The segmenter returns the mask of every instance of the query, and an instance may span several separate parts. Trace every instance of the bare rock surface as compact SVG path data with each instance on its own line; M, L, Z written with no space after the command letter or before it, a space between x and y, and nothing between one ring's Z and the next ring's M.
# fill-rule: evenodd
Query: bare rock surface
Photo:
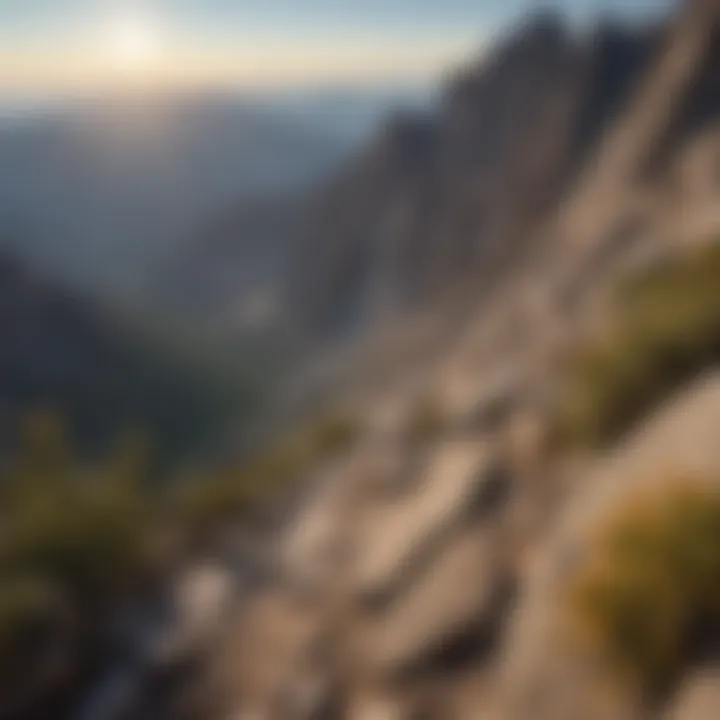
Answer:
M504 717L510 720L561 720L579 717L606 720L635 717L641 709L634 698L619 698L573 643L568 619L567 590L574 571L583 560L601 523L612 511L637 494L688 478L717 482L720 472L720 450L716 430L720 421L720 377L713 375L698 380L696 384L669 402L635 432L631 438L608 458L599 460L570 496L550 537L535 550L519 591L520 601L513 618L504 653L504 690L507 696Z
M280 706L289 702L298 708L314 701L319 685L307 682L308 670L305 661L305 652L317 633L319 620L282 593L268 591L253 599L238 610L233 618L228 621L218 650L210 660L210 678L213 694L219 697L222 705L236 713L245 713L250 717L271 718Z
M720 670L716 667L709 667L693 672L686 678L663 720L715 720L720 712Z
M472 284L482 286L463 322L446 329L441 316L415 327L417 345L408 350L409 331L397 333L394 356L380 340L371 350L373 372L347 390L369 422L372 440L317 474L288 525L279 531L277 574L228 621L222 648L211 660L231 717L298 720L707 720L720 703L716 670L691 675L668 707L652 714L614 685L575 640L567 590L605 518L635 494L689 477L713 483L720 475L720 374L706 376L656 410L612 450L576 465L559 463L553 488L542 487L542 447L553 391L562 379L562 357L591 325L618 278L681 246L691 234L717 229L716 136L693 145L693 120L717 116L717 43L720 9L708 1L702 12L689 10L666 32L634 39L610 31L584 52L563 30L541 21L508 42L497 63L475 69L451 90L451 105L436 126L398 125L372 150L359 170L329 203L334 215L348 219L348 228L330 225L307 248L320 286L297 290L311 309L302 322L318 332L348 318L333 291L338 276L355 280L348 302L356 312L393 305L386 293L410 285L426 298L469 266ZM525 137L528 143L507 142L488 165L465 158L467 141L487 119L506 136L506 78L515 66L537 70L537 80L519 85L526 113L508 138ZM401 444L402 428L416 400L425 396L436 397L451 422L418 452ZM622 49L634 54L629 73L607 75L611 104L581 72L610 72L607 63ZM516 178L524 195L537 196L537 206L516 224ZM536 171L524 173L530 147L549 152ZM596 118L573 142L573 126L586 108ZM368 251L373 259L366 278L355 278L358 262ZM538 89L546 84L551 96L567 99L561 113ZM441 212L418 212L439 192ZM669 188L675 174L683 175L684 196ZM426 256L409 277L405 259ZM473 195L464 179L489 190ZM388 167L378 167L377 158L392 158ZM493 140L477 140L489 153ZM561 145L546 148L546 135Z
M418 555L444 532L454 527L489 477L487 472L492 458L488 447L481 443L469 441L449 441L440 445L431 455L424 475L414 488L394 502L385 503L369 516L362 530L356 574L356 590L363 595L372 595L385 593Z
M368 624L363 633L366 645L366 661L373 674L388 677L416 668L453 649L453 644L494 630L503 608L505 586L499 554L495 545L496 534L482 528L463 533L448 544L428 570L375 621Z

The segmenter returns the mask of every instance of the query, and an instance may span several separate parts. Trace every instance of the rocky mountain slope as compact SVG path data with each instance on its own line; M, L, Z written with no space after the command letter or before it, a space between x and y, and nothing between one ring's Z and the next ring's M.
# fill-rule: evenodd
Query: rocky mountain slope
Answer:
M332 188L307 259L318 275L293 287L312 309L301 316L315 334L371 328L379 315L430 302L457 283L468 320L434 353L395 363L385 351L388 382L345 395L346 408L367 422L366 432L355 448L312 474L288 521L263 540L264 581L249 593L242 577L227 571L242 600L209 610L204 619L223 635L203 657L200 692L208 701L205 717L382 720L490 718L494 720L704 720L715 717L718 688L716 627L708 621L693 629L671 682L651 694L630 676L611 672L602 656L577 634L572 600L577 573L592 567L603 525L640 492L661 492L680 481L717 493L720 464L717 449L718 390L716 350L694 359L701 364L684 367L686 384L671 388L611 444L585 452L559 449L552 423L574 346L607 329L610 295L630 276L666 266L718 237L720 110L718 104L720 4L703 0L689 3L668 24L642 34L604 31L594 42L580 43L545 18L528 26L452 89L443 119L402 121ZM621 629L628 647L642 642L643 611ZM407 431L427 401L435 402L441 422L423 414L420 434ZM677 340L691 325L675 327L671 305L646 326L668 322ZM628 588L654 577L657 565L637 568ZM678 596L676 586L661 585L656 606ZM632 597L610 597L610 614L632 605ZM717 296L710 293L708 316L717 319ZM698 556L708 559L716 548L700 545Z
M720 482L718 378L720 315L715 279L720 218L720 108L718 104L720 5L716 0L693 0L666 23L647 30L603 29L593 38L577 38L546 15L531 22L451 86L441 115L399 120L317 200L315 226L293 268L292 298L298 324L313 340L351 336L365 348L373 340L382 380L360 362L362 381L333 387L333 402L363 425L357 442L308 471L289 500L228 530L206 560L171 588L168 616L133 642L133 677L111 675L77 716L91 720L143 717L296 720L708 720L717 716L720 627L716 588L720 577L717 541ZM569 381L579 374L586 384L581 410L616 393L623 418L611 438L590 448L568 445L557 420ZM674 526L646 535L642 524L654 514L647 494L660 493ZM588 575L601 589L582 606L597 622L591 628L580 613L581 581ZM411 341L427 307L435 313L421 353ZM612 519L629 508L634 525L611 541ZM627 389L640 396L643 413L624 412ZM699 514L687 516L687 489L702 500ZM658 668L669 671L656 686L645 681ZM156 702L171 684L171 703Z

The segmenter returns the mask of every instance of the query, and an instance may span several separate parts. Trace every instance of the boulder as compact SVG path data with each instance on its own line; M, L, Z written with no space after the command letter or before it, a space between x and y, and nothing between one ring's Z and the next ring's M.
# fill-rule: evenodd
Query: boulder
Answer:
M170 611L155 628L147 633L145 651L153 663L159 667L181 663L204 649L215 637L234 600L237 587L237 578L231 570L219 564L207 562L189 568L178 578L172 594Z
M324 470L307 495L280 540L280 567L285 582L306 597L316 596L337 585L350 564L354 534L353 530L363 509L369 505L388 501L402 493L416 465L413 457L395 444L377 440L365 443L354 450L352 454L339 460Z
M430 457L426 470L417 487L391 502L383 502L367 515L360 529L358 544L359 552L354 572L354 590L362 597L370 598L385 597L392 593L415 562L427 556L447 532L452 532L480 494L498 482L498 474L493 472L493 457L488 446L482 443L469 441L446 441Z
M720 714L720 670L717 666L713 668L704 668L691 674L687 677L665 715L664 720L716 720Z
M270 591L255 597L239 608L235 616L226 622L223 634L208 667L208 674L213 696L220 699L221 704L237 713L246 713L249 717L272 718L277 708L289 704L310 707L324 691L316 677L309 674L312 669L307 661L307 652L317 636L320 622L318 618L293 602L284 592Z
M392 602L380 617L372 618L362 629L363 654L362 663L374 677L392 678L434 663L451 662L454 650L482 652L498 626L507 596L509 584L496 543L497 535L491 529L479 528L461 532L447 544L438 557L410 587Z

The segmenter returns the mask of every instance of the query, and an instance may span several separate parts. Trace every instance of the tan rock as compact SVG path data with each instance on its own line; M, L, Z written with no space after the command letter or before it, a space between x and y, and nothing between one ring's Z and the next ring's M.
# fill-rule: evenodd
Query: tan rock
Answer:
M227 707L234 708L241 718L245 712L249 717L270 718L270 713L285 689L288 679L297 676L303 666L304 654L317 633L317 618L297 607L286 597L278 593L261 595L240 610L237 617L227 623L218 649L211 661L210 674L215 693Z
M386 592L418 554L455 523L470 503L486 479L484 471L488 468L491 458L489 448L482 443L467 441L449 441L443 444L431 458L424 477L418 488L394 502L385 503L369 516L361 531L360 552L355 573L355 585L358 592L366 596Z
M352 702L348 711L347 720L406 720L408 715L400 701L371 695L358 697L354 702Z
M720 671L716 667L691 674L682 685L675 700L671 705L664 720L716 720L720 715Z
M473 529L460 535L447 545L437 559L418 580L391 605L381 617L371 622L363 633L365 662L374 676L389 676L420 664L432 654L464 634L495 623L504 580L495 543L495 534L487 529Z

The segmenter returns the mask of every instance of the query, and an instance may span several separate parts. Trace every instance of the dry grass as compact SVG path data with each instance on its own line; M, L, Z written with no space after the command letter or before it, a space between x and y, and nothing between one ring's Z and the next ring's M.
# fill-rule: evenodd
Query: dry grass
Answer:
M560 406L556 424L559 435L572 443L593 446L611 442L619 436L635 421L672 391L720 359L720 244L715 243L674 262L667 263L628 282L618 290L612 310L610 336L601 338L579 349L568 370L567 388Z
M720 493L679 480L650 495L642 495L618 511L599 538L593 560L580 572L573 590L574 606L589 636L619 674L637 683L648 693L664 691L701 649L720 629Z

